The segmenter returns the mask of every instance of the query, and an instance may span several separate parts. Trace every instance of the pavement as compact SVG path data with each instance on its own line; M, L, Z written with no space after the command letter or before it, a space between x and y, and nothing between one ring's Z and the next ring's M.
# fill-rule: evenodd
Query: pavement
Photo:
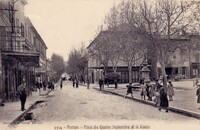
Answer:
M15 123L17 119L21 117L27 113L34 104L38 101L44 100L44 99L46 96L50 91L46 90L46 91L41 90L39 93L39 91L35 92L32 92L32 94L28 96L26 101L25 108L26 110L25 111L21 111L21 104L20 100L13 102L5 102L4 105L6 106L1 106L0 109L0 129L4 129L11 124Z
M174 86L175 96L172 98L174 99L173 101L169 101L169 110L174 112L199 119L200 119L200 104L197 103L197 99L196 92L197 88L193 86L193 81L189 80L183 80L185 81L173 82L172 82ZM109 87L106 85L105 85L103 90L102 91L116 95L123 97L126 93L127 90L126 85L128 84L118 84L118 88L116 89L115 90L114 85L109 85ZM152 101L146 100L142 100L140 96L140 90L134 90L133 93L134 98L133 99L129 94L127 98L130 99L143 103L154 106L156 104ZM91 84L91 88L92 87L95 89L99 90L99 88L98 84Z

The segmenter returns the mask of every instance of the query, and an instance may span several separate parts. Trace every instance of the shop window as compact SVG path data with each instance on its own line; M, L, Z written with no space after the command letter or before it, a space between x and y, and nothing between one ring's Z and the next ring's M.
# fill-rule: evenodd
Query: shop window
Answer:
M198 72L198 69L193 69L193 71L192 71L194 76L196 76Z

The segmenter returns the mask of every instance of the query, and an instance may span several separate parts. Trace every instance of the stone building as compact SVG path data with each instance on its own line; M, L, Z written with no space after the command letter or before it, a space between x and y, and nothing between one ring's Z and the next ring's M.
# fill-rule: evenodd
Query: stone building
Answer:
M1 100L9 100L14 101L17 97L17 87L21 84L22 80L25 80L28 87L30 93L35 87L36 73L35 69L41 67L41 58L46 64L46 52L47 48L44 42L34 27L29 19L24 14L24 7L28 2L25 0L20 0L16 1L12 0L1 0L0 3L0 46L1 44L0 53L0 72L1 84L0 82L1 89L0 87Z
M167 54L167 58L165 61L166 71L166 75L173 80L185 78L189 78L200 77L200 41L199 43L200 36L197 34L188 34L184 36L182 36L174 37L171 41L172 46L177 47L174 51L174 52L168 55ZM155 79L161 77L162 77L160 65L157 59L156 60L157 55L155 49L151 48L147 48L148 51L146 52L147 56L148 63L148 67L150 70L149 74L151 79ZM104 74L103 66L100 62L100 59L96 58L94 58L90 56L88 62L88 76L91 80L93 82L97 82L98 80L103 78ZM120 60L117 65L117 72L120 76L120 82L123 83L127 83L129 78L128 71L128 67L126 63L124 61ZM141 58L143 59L137 61L132 67L132 82L138 82L141 76L140 72L142 68L143 62L145 58ZM102 31L90 44L87 48L88 50L93 49L94 49L95 44L99 43L97 42L103 42L99 39L104 35L104 37L108 36L111 32L107 31ZM108 72L112 72L112 65L109 61L108 68ZM117 36L117 33L113 35ZM164 40L166 39L161 39Z
M104 67L98 58L94 58L93 56L89 56L88 61L88 71L87 75L90 80L92 83L100 81L98 80L100 79L104 79L105 74L104 69ZM87 48L87 49L90 54L90 50L95 50L96 48L94 47L98 44L102 44L108 40L108 39L111 41L117 40L113 38L121 35L122 36L124 32L122 31L115 32L109 31L103 31L99 33L99 34L90 44ZM122 60L119 60L116 65L116 72L119 76L119 82L122 83L128 83L129 81L129 75L128 66L126 62ZM138 82L140 78L140 72L142 65L143 62L145 58L144 56L137 60L135 61L131 67L131 78L132 82ZM113 67L113 65L109 59L107 69L107 73L109 73L114 72ZM112 48L111 46L109 50L107 47L104 49L108 49L108 51L112 53ZM136 59L140 56L136 54L135 59ZM129 37L130 39L128 40L134 40L133 38ZM102 36L105 40L105 41L102 40ZM111 36L108 38L106 37ZM96 51L98 51L97 49ZM104 53L106 53L105 51Z

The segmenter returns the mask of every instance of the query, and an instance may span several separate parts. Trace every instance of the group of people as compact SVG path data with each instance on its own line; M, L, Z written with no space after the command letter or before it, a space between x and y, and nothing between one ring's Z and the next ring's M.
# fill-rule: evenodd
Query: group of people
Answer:
M17 91L20 99L21 105L21 111L24 111L25 109L25 105L28 94L28 89L26 88L28 88L26 84L26 81L23 79L21 82L21 83L18 87ZM42 87L45 92L46 90L46 84L43 82L44 83L40 82L37 81L35 85L36 85L37 89L39 89L39 92ZM54 84L52 82L48 82L48 89L50 90L54 89Z
M79 80L75 79L72 79L73 84L73 88L78 88L79 86Z
M99 79L99 84L98 82L100 90L104 88L104 83L107 84L108 88L110 83L109 80L103 81L105 80ZM113 82L116 90L118 87L118 81L119 80L115 79L114 78Z
M155 106L159 108L160 111L162 108L166 109L166 112L168 112L169 102L170 101L173 101L173 97L175 94L172 82L170 81L168 81L168 84L166 89L164 89L164 88L156 79L155 84L151 84L150 82L145 82L145 81L143 78L140 82L141 91L140 94L142 100L147 100L145 99L152 101L154 98ZM132 83L128 83L130 84L126 86L127 88L127 92L125 96L123 97L126 97L129 93L133 97L132 89L133 89ZM168 99L169 96L169 100Z
M48 84L48 89L51 90L55 89L54 88L54 83L49 81L47 85L45 82L40 81L36 81L35 86L36 84L36 86L39 91L43 88L43 89L45 92Z

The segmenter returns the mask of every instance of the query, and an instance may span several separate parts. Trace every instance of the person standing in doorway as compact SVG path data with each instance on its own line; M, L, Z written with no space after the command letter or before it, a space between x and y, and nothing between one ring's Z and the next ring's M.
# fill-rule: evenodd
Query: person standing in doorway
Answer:
M21 85L18 87L18 92L20 96L21 106L21 111L24 111L25 110L25 106L27 95L27 87L25 81L22 81Z

